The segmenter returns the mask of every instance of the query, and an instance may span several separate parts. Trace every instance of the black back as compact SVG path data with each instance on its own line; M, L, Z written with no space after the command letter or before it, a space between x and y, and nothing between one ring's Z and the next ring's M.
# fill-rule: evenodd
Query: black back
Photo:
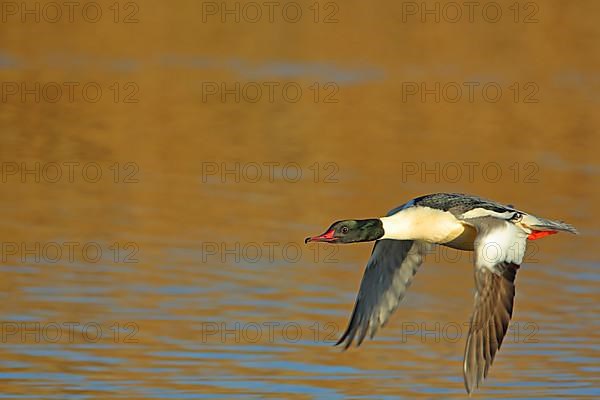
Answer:
M457 215L464 213L475 208L482 208L501 213L508 211L516 211L513 207L501 204L494 201L481 198L473 195L456 193L436 193L419 197L412 200L401 206L395 208L386 215L390 216L403 209L414 206L419 206L428 207L445 211L449 211Z

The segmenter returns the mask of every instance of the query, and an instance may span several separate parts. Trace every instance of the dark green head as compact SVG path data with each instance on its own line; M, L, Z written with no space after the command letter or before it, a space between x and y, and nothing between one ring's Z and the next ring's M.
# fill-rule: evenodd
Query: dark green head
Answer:
M347 220L335 222L326 232L320 235L306 238L305 243L312 242L347 243L373 241L381 238L384 234L383 224L380 219L368 219L364 220Z

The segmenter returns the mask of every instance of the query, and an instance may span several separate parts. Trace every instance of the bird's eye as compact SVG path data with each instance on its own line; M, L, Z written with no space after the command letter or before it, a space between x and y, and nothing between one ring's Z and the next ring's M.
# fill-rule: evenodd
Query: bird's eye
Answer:
M347 226L343 226L341 229L341 232L344 234L348 233L349 229Z
M518 212L516 212L511 219L514 221L518 222L519 221L522 219L522 214Z

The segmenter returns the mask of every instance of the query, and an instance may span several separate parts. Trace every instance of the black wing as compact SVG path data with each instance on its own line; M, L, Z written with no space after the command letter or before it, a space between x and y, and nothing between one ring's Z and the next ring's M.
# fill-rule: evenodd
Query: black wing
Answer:
M353 340L357 338L356 346L360 346L367 334L372 338L379 327L384 325L393 311L397 308L423 259L428 247L426 243L419 241L401 241L384 239L376 242L362 279L359 291L348 327L336 345L343 344L345 350L352 344Z

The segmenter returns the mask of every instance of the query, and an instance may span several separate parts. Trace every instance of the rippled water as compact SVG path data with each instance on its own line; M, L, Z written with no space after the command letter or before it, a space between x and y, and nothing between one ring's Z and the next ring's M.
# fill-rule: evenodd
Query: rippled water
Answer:
M465 397L461 370L466 327L472 308L473 281L470 255L445 249L430 254L400 308L373 340L344 352L332 346L345 328L371 245L331 247L302 242L338 219L375 217L413 197L439 191L470 192L511 204L545 217L567 220L580 230L581 236L559 235L534 242L519 273L513 323L486 382L476 394L485 398L599 398L600 353L598 275L598 54L597 1L539 3L539 23L440 23L402 22L402 3L386 2L377 6L355 2L339 3L338 23L299 22L221 23L218 18L202 22L202 3L190 2L138 2L137 24L113 23L110 3L100 2L105 12L101 22L22 23L10 18L0 25L1 123L0 217L1 231L0 376L3 398L398 398ZM403 97L412 83L473 82L500 84L504 94L499 102ZM95 84L103 93L96 103L76 90L74 100L47 101L50 94L11 95L10 90L28 84ZM304 95L295 103L281 94L252 103L243 93L208 95L207 90L235 87L235 83L300 87ZM535 84L537 102L514 101L514 84ZM120 18L132 11L122 2ZM512 2L498 2L507 13ZM312 19L308 3L299 3Z

